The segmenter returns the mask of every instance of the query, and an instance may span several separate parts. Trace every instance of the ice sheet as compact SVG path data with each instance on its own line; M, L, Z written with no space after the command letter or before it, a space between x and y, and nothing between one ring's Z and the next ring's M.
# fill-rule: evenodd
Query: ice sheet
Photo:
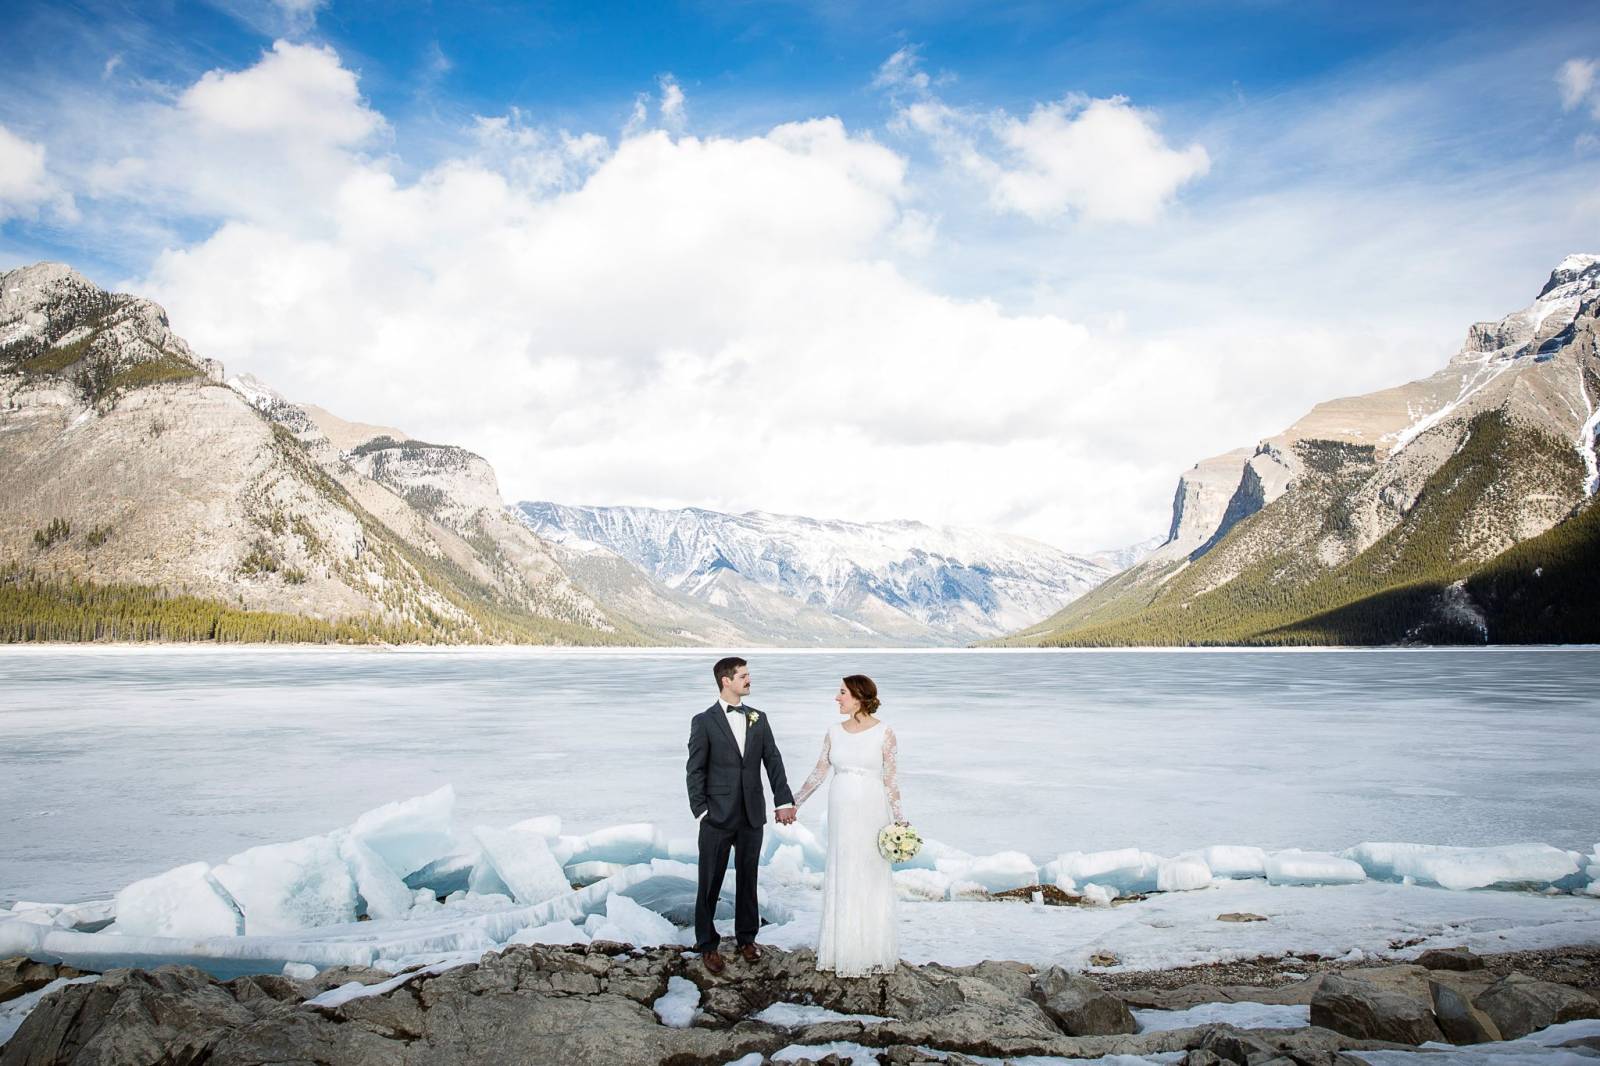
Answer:
M117 917L109 931L119 935L196 938L230 936L243 932L243 920L236 904L211 876L209 866L203 862L193 862L130 884L117 893L115 907Z
M212 877L228 892L243 914L243 933L255 936L273 936L357 920L357 887L340 852L340 843L331 834L252 848L233 856L210 872Z
M1583 876L1585 863L1581 854L1540 844L1519 844L1477 848L1403 843L1363 843L1342 852L1343 857L1358 862L1370 878L1388 880L1411 878L1414 882L1461 890L1484 888L1499 885L1529 885L1543 887Z
M1022 851L1041 864L1062 854L1135 847L1169 858L1211 843L1334 852L1371 840L1483 847L1531 840L1589 852L1600 808L1587 753L1600 749L1600 649L1477 648L1352 651L757 653L754 701L766 711L794 783L813 759L840 675L868 672L892 701L907 812L922 834L969 852ZM248 845L324 833L402 795L456 785L454 825L503 827L558 814L569 837L622 823L652 822L668 838L669 858L691 859L696 826L683 795L683 754L689 718L712 700L704 652L426 649L48 648L0 648L7 707L1 721L0 808L11 816L0 866L0 899L104 899L137 878L199 859L214 863ZM801 827L825 840L822 795L803 810ZM606 728L575 728L574 706L605 707Z
M544 837L536 832L480 826L474 830L474 836L482 847L484 860L519 903L533 904L565 894L571 887Z

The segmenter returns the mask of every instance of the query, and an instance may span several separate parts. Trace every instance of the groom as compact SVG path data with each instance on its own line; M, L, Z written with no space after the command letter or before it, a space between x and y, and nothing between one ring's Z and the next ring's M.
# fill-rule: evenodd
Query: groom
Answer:
M775 820L786 825L795 820L795 808L779 751L765 715L742 702L752 686L746 661L735 656L719 660L712 669L720 692L716 703L692 719L688 748L687 787L691 810L699 821L698 889L695 912L696 946L709 973L720 974L726 966L713 920L732 847L736 870L735 936L740 955L750 964L762 957L754 941L758 928L757 879L766 810L759 769L764 763L777 807Z

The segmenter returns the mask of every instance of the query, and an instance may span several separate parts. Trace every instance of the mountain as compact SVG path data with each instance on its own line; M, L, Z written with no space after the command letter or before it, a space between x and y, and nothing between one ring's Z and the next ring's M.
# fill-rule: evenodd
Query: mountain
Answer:
M995 636L1045 616L1102 582L1116 567L1020 537L909 522L857 523L752 512L735 515L700 509L663 510L634 507L588 507L524 501L517 508L530 529L576 556L625 559L663 586L723 617L763 642L821 645L949 645Z
M1595 351L1600 310L1600 257L1573 254L1559 264L1531 305L1499 320L1473 324L1460 351L1436 374L1392 389L1322 403L1282 433L1249 447L1201 461L1179 479L1168 540L1141 562L1007 644L1388 643L1401 641L1574 640L1594 630L1592 601L1578 596L1594 579L1567 581L1558 589L1547 577L1595 571L1596 432L1600 424L1600 360Z
M468 642L637 643L647 638L586 595L562 570L551 549L505 512L489 466L467 451L421 444L394 433L343 451L332 437L362 431L327 414L295 406L251 378L225 382L222 365L199 357L173 332L162 308L144 299L102 291L66 266L44 263L0 274L0 639L366 639Z

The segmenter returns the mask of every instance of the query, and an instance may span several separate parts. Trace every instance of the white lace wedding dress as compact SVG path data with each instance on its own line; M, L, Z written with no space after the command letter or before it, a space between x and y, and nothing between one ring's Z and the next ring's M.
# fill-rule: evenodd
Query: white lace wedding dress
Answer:
M899 961L895 919L896 899L890 863L878 852L878 834L889 822L903 820L896 774L897 748L895 734L881 721L868 730L853 734L837 723L828 729L817 765L796 796L798 809L833 770L828 805L828 851L824 877L816 969L850 977L893 972Z

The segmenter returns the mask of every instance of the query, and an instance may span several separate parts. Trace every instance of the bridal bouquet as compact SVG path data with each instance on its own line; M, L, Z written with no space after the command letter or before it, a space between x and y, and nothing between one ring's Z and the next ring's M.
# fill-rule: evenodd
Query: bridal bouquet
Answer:
M878 847L881 854L892 863L905 862L917 854L922 844L921 838L910 824L898 821L885 827L879 832Z

